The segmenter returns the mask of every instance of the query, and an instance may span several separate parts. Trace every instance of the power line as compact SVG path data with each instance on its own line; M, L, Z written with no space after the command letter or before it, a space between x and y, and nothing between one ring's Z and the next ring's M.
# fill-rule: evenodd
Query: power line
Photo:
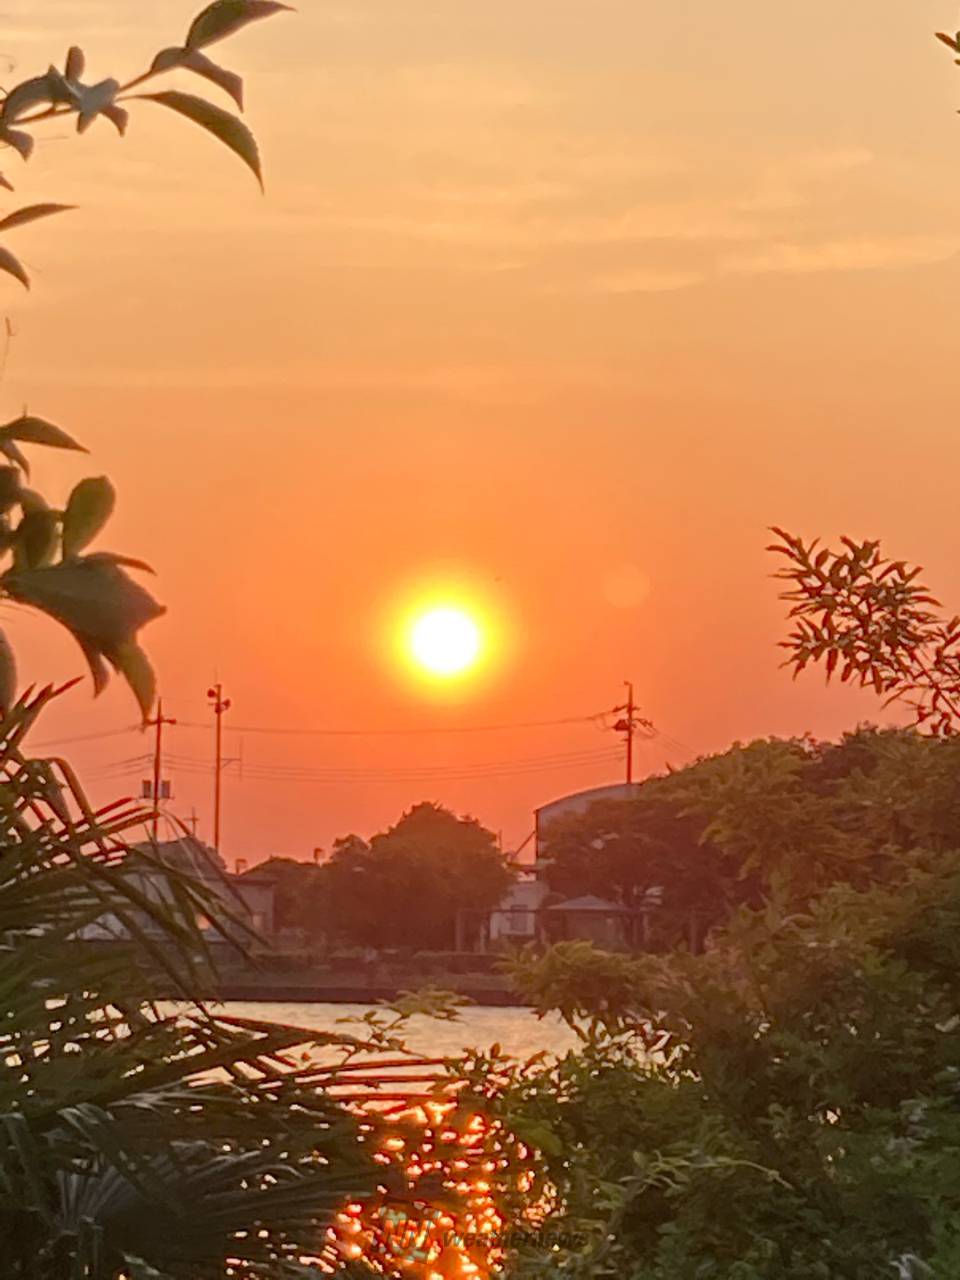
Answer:
M600 724L605 716L612 714L608 709L591 714L539 720L521 721L468 726L438 726L391 728L336 728L233 725L232 732L284 736L372 737L453 735L501 732L589 724ZM131 724L123 727L86 734L44 740L30 743L31 748L55 747L95 741L143 731L143 725ZM181 729L209 730L210 724L179 719L176 726Z
M31 749L59 746L98 740L124 735L135 732L139 733L143 730L141 725L132 725L122 728L102 731L94 733L70 737L51 739L30 743Z
M364 779L372 776L402 778L412 775L418 777L468 773L480 776L489 772L517 771L569 766L617 757L614 748L600 750L586 749L511 759L490 760L453 764L410 766L393 768L389 766L303 765L266 762L247 762L244 773L278 775L301 775L320 778L349 776ZM90 771L95 775L136 773L147 767L153 758L148 752L98 766ZM203 757L166 751L163 758L177 768L210 773L217 767ZM223 764L228 765L236 761L224 760Z
M244 778L264 782L342 783L423 782L447 782L503 778L611 763L619 759L619 752L612 749L557 758L553 757L517 762L492 762L478 766L458 766L398 769L355 769L332 766L324 768L244 764ZM168 756L170 763L180 772L210 776L210 764L197 758Z
M400 773L415 772L419 774L427 772L445 773L454 771L553 764L592 758L597 755L613 751L612 748L585 748L523 757L455 763L431 764L400 766L381 766L329 764L305 764L264 761L245 762L245 768L316 772L355 773L385 772ZM208 768L212 767L206 757L174 753L167 756L173 763L202 765Z
M601 711L593 714L552 719L469 726L447 726L388 728L299 728L243 725L232 725L232 731L236 733L266 734L288 736L320 736L343 737L445 735L484 733L595 723L611 712ZM179 721L180 728L209 730L209 725L199 722Z

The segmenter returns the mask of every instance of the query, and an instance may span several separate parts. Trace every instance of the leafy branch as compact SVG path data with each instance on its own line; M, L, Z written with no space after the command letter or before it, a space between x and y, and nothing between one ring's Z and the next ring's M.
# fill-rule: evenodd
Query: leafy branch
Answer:
M261 164L255 138L243 120L204 98L174 89L148 93L133 92L159 76L177 69L193 72L224 91L243 110L243 82L237 74L214 63L203 50L253 22L291 8L274 0L215 0L193 20L183 45L160 50L147 70L123 83L112 77L91 84L82 80L87 62L83 51L75 46L68 51L62 71L51 65L45 73L23 81L7 91L0 106L0 144L16 151L25 162L33 154L36 144L31 127L53 118L76 115L78 133L84 133L99 116L106 119L124 136L129 122L129 112L124 103L141 100L160 104L204 128L241 158L263 187ZM45 204L26 207L0 220L0 232L65 209L69 206ZM0 268L29 289L29 278L20 262L7 248L0 246ZM11 181L0 174L0 184L13 191Z
M106 524L115 506L115 490L106 477L86 478L75 487L63 511L54 508L26 483L30 465L20 446L26 444L86 452L82 447L57 425L28 413L0 427L0 452L8 462L0 467L0 597L40 610L67 628L78 642L90 667L96 693L105 687L110 666L131 686L145 718L155 696L155 676L137 637L141 628L164 610L125 570L150 570L143 562L107 551L86 552ZM0 102L0 143L28 160L35 150L34 127L48 119L75 115L78 133L83 133L102 115L123 135L130 119L125 103L140 99L163 106L201 126L235 153L263 184L256 139L241 119L207 99L173 89L139 93L147 83L175 69L190 71L219 87L243 110L242 78L212 61L203 50L254 22L290 8L273 0L215 0L194 18L183 45L161 50L146 71L123 83L113 77L91 84L83 80L87 59L79 47L70 48L62 71L54 67L7 90ZM0 713L7 713L16 699L16 671L13 649L0 631ZM0 234L72 207L49 202L25 206L0 218ZM29 289L30 279L17 256L0 244L0 269ZM12 190L10 181L0 174L0 185Z
M913 710L915 723L942 737L960 730L960 617L944 618L939 611L943 607L921 580L922 568L883 558L878 541L858 542L843 536L843 550L833 550L774 528L778 541L767 548L787 561L775 576L791 585L780 597L792 604L788 616L796 625L781 647L787 650L786 666L792 667L795 678L810 664L824 663L828 680L839 670L840 680L872 688L885 698L884 706L901 700Z
M40 494L23 484L30 470L19 444L37 444L66 450L83 451L81 446L57 426L42 419L26 415L0 427L0 450L12 463L0 468L0 563L7 558L11 563L0 575L0 592L12 601L38 609L64 625L79 643L92 673L96 693L107 683L107 663L127 679L145 716L154 698L155 680L148 659L136 640L141 627L164 612L163 608L125 572L125 567L150 571L145 563L109 551L85 552L109 520L115 505L115 490L107 477L85 478L75 486L63 511L51 508ZM16 679L13 652L5 640L0 645L0 709L6 712L15 697Z

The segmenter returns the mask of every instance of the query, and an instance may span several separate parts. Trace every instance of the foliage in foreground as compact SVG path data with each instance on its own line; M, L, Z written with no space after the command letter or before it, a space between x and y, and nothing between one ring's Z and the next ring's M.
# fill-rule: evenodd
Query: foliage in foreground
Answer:
M4 1277L26 1280L222 1280L228 1271L240 1280L272 1280L317 1274L302 1261L327 1249L325 1231L341 1202L373 1184L357 1121L329 1096L330 1071L316 1060L317 1045L337 1041L297 1029L213 1016L193 1004L165 1012L147 998L158 973L186 995L204 958L196 918L218 912L202 884L158 861L152 871L166 887L154 897L143 892L144 852L133 876L126 874L124 833L144 816L123 803L94 813L63 762L26 760L18 745L51 693L17 704L2 722L0 753L0 1050L0 1249ZM81 929L106 915L121 923L130 940L106 952L77 940Z
M883 557L878 540L858 542L844 536L841 551L821 546L818 539L808 542L779 528L774 530L779 540L768 549L785 559L776 577L789 584L781 597L791 604L789 615L794 628L782 645L788 654L786 663L797 677L808 665L823 663L828 679L838 672L841 681L871 688L886 699L885 705L902 702L911 709L916 724L935 734L948 736L960 729L960 616L948 617L941 612L941 605L921 579L923 568Z
M539 1232L517 1233L514 1273L520 1278L625 1276L633 1280L869 1280L886 1275L909 1280L960 1275L960 851L956 822L957 621L941 619L916 570L883 560L877 543L847 541L838 553L780 533L796 631L785 644L796 672L812 661L908 703L932 738L901 732L850 735L837 749L750 760L739 749L731 761L705 762L691 794L724 799L703 834L757 881L758 898L711 934L704 954L603 955L583 942L518 961L513 978L542 1012L559 1011L584 1039L583 1051L558 1061L499 1067L502 1083L490 1102L499 1116L538 1145L555 1202ZM817 784L808 804L796 782L806 770Z
M26 412L0 427L0 450L9 465L0 466L0 556L12 562L0 576L0 596L43 612L67 628L79 644L91 670L96 693L106 684L108 663L129 682L145 717L154 699L155 681L150 664L137 639L140 628L164 611L126 572L126 568L148 569L142 562L108 552L85 553L112 513L116 494L106 477L84 479L75 487L62 511L26 485L30 467L20 445L29 444L84 451L61 427ZM124 82L111 77L94 84L84 83L85 56L77 46L68 51L62 71L52 65L44 73L7 87L0 103L0 144L27 160L34 152L36 127L49 119L76 118L78 133L83 133L101 116L124 135L129 119L128 105L135 100L157 103L200 126L233 151L263 183L256 139L241 119L207 99L176 89L142 93L143 85L172 71L187 71L222 89L241 110L244 90L240 77L212 61L204 50L251 23L289 8L272 0L215 0L192 21L183 44L160 51L144 72ZM17 208L0 218L0 234L69 209L69 205L47 202ZM16 696L16 669L11 645L0 632L0 712L9 707ZM20 260L0 244L0 270L29 288L29 278ZM0 173L0 186L13 190L10 180Z
M517 975L542 1011L559 1008L582 1028L584 1051L537 1069L517 1068L494 1105L507 1124L537 1140L559 1203L539 1237L518 1240L516 1275L536 1278L556 1275L629 1277L633 1280L673 1280L678 1276L720 1280L873 1280L880 1276L952 1276L960 1271L960 860L919 856L898 889L830 889L807 912L743 911L702 956L602 957L583 944L568 944Z
M960 848L960 803L955 782L960 770L960 740L932 738L910 730L885 730L863 727L833 743L806 738L757 740L638 784L631 799L595 803L585 812L556 821L544 833L545 876L550 886L565 898L591 892L639 910L648 907L650 944L662 949L685 941L691 916L699 923L698 934L723 922L742 905L756 907L773 895L799 907L837 882L863 887L897 878L910 851L918 845L938 853Z
M84 552L112 515L116 492L107 477L85 478L75 486L63 511L52 508L40 494L24 485L29 466L17 443L25 441L65 449L83 448L57 426L36 417L24 416L0 428L0 449L14 460L10 466L0 466L0 559L10 558L10 564L0 576L0 593L11 601L40 610L67 628L80 646L92 674L95 691L99 693L107 683L107 663L128 680L145 718L155 696L155 677L137 637L141 628L165 610L125 570L129 567L150 571L144 563L108 551ZM9 708L16 695L16 667L12 647L0 632L0 712Z

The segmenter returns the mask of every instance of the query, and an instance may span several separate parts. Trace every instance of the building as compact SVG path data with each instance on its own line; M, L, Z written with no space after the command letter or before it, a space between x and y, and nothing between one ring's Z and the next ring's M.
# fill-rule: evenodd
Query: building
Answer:
M489 913L487 939L491 947L498 948L508 944L522 945L536 940L538 933L538 915L549 893L548 887L533 868L522 868L517 880L510 888L500 904Z
M543 855L547 831L551 824L561 819L586 813L593 804L605 801L626 801L638 794L641 782L614 784L590 789L559 798L535 810L535 839L536 857L538 862Z
M585 813L596 803L629 801L637 794L641 783L622 783L589 789L559 798L535 810L535 864L520 869L519 876L499 905L487 913L464 909L457 914L457 950L485 951L529 943L545 944L571 940L589 941L606 950L645 947L650 937L650 918L660 910L662 890L650 890L641 902L628 905L590 895L564 901L551 891L544 874L549 829L553 823Z
M275 882L269 875L259 875L255 869L242 875L229 875L228 879L232 888L241 899L249 915L252 927L263 938L269 940L274 938L277 932L276 925Z
M123 865L133 887L149 902L158 908L177 905L170 879L156 863L161 863L197 882L199 891L208 899L208 910L198 914L197 922L206 941L216 946L226 945L252 951L269 940L273 932L273 887L271 883L262 883L254 876L241 878L231 875L217 852L191 835L183 836L155 844L146 842L132 846ZM106 941L127 940L130 935L127 925L113 913L106 914L82 929L78 936L85 941ZM148 936L162 938L163 929L144 910L135 923Z

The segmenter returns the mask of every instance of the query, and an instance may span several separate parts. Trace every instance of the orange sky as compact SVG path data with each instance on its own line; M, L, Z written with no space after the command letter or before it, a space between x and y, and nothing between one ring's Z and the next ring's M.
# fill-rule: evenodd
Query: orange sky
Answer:
M144 103L122 143L105 124L79 140L50 125L30 167L7 161L20 200L61 199L81 209L16 233L36 286L28 298L6 284L3 303L17 330L4 392L9 415L27 403L89 444L92 458L42 458L38 482L62 496L80 475L109 472L122 498L105 545L152 561L169 615L145 634L171 713L203 724L207 684L223 679L234 725L382 729L469 726L576 716L612 706L630 676L646 711L669 737L640 750L645 770L764 733L835 733L877 710L871 698L790 679L776 667L781 615L763 548L770 522L801 532L882 537L897 555L919 559L950 604L960 600L954 512L958 464L955 332L960 240L960 73L929 33L956 24L955 4L812 0L794 13L758 0L637 5L636 0L335 0L303 6L212 51L246 75L250 118L265 151L266 199L240 164L200 132ZM352 829L368 835L424 797L472 812L516 845L532 828L531 809L558 794L619 776L611 760L551 770L530 764L563 753L604 753L614 740L587 724L484 734L321 738L242 733L243 781L232 768L225 786L224 852L253 861L276 851L301 856ZM26 76L80 42L97 76L133 71L182 34L195 5L106 0L8 0L2 49ZM485 678L440 701L389 658L390 623L424 584L453 580L500 618L508 642ZM102 801L138 783L149 741L130 733L68 748ZM170 732L178 810L208 826L210 733L181 726ZM116 687L94 705L84 687L49 714L37 740L119 729L136 719L131 699ZM72 644L52 626L6 609L26 677L70 676L81 668ZM357 770L351 782L281 779L276 770Z

